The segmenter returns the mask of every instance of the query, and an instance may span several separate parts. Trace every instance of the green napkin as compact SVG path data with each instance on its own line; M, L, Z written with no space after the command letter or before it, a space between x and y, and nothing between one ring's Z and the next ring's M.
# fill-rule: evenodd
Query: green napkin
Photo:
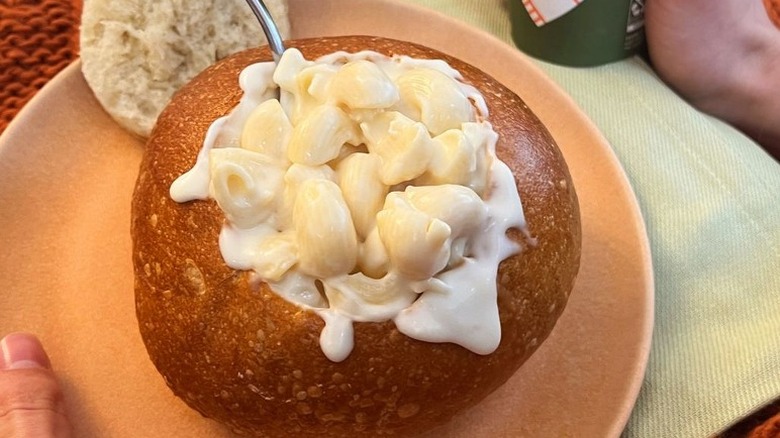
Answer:
M651 354L643 388L624 434L630 437L705 437L716 433L780 395L780 165L745 136L725 124L695 110L663 84L641 59L637 57L601 67L582 69L567 68L536 61L539 66L570 95L605 135L624 167L633 186L646 221L653 254L656 286L656 319ZM406 0L439 11L484 30L513 45L507 2L521 0Z

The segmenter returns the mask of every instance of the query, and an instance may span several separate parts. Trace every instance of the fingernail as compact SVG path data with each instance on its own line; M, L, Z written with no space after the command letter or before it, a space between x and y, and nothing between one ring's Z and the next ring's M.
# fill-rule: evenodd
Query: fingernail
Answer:
M0 342L0 348L2 351L2 365L3 369L35 368L50 368L50 361L39 340L33 335L27 333L17 332L5 336Z

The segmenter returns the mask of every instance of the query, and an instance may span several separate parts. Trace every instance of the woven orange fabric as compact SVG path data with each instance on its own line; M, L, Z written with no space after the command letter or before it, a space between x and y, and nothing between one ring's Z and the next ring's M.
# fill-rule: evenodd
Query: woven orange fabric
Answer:
M0 0L0 133L15 115L45 83L75 59L78 55L78 25L81 13L81 0Z
M749 438L776 438L780 437L780 414L777 414L764 423L754 429L749 436Z
M772 22L780 29L780 0L764 0L764 4L767 10L767 12Z

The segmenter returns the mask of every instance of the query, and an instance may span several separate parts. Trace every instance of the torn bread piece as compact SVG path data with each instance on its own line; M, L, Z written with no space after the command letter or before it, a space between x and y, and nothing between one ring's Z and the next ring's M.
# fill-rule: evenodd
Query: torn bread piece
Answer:
M196 0L185 2L177 0L111 0L87 0L84 5L80 39L83 74L103 108L123 127L142 137L149 136L158 116L175 92L197 74L216 61L241 50L266 44L262 29L244 0L228 0L217 2L210 0ZM265 0L266 4L275 20L283 37L288 38L290 33L287 0Z

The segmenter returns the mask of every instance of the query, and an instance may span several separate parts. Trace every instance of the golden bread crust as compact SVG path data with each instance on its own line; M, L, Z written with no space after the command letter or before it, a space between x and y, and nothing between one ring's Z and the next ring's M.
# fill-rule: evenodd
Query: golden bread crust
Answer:
M355 323L355 348L343 363L330 362L317 344L323 320L275 295L266 285L251 285L247 273L227 268L219 252L218 237L224 216L214 201L174 202L168 194L172 181L193 166L209 124L235 107L241 95L237 80L239 72L250 63L272 59L267 48L242 52L213 65L181 90L161 115L147 145L133 199L132 227L136 306L140 330L151 359L175 394L200 412L249 434L273 437L314 433L325 436L396 434L411 435L441 424L458 412L475 404L506 381L547 337L564 308L579 266L581 235L577 199L565 162L549 133L518 96L475 67L431 49L405 42L361 36L293 40L287 45L300 49L308 60L339 50L353 52L368 49L389 55L444 59L483 93L491 113L490 121L500 136L496 153L513 170L524 207L530 233L538 242L500 264L498 296L503 341L494 353L482 357L454 344L437 344L413 340L398 332L392 323Z

